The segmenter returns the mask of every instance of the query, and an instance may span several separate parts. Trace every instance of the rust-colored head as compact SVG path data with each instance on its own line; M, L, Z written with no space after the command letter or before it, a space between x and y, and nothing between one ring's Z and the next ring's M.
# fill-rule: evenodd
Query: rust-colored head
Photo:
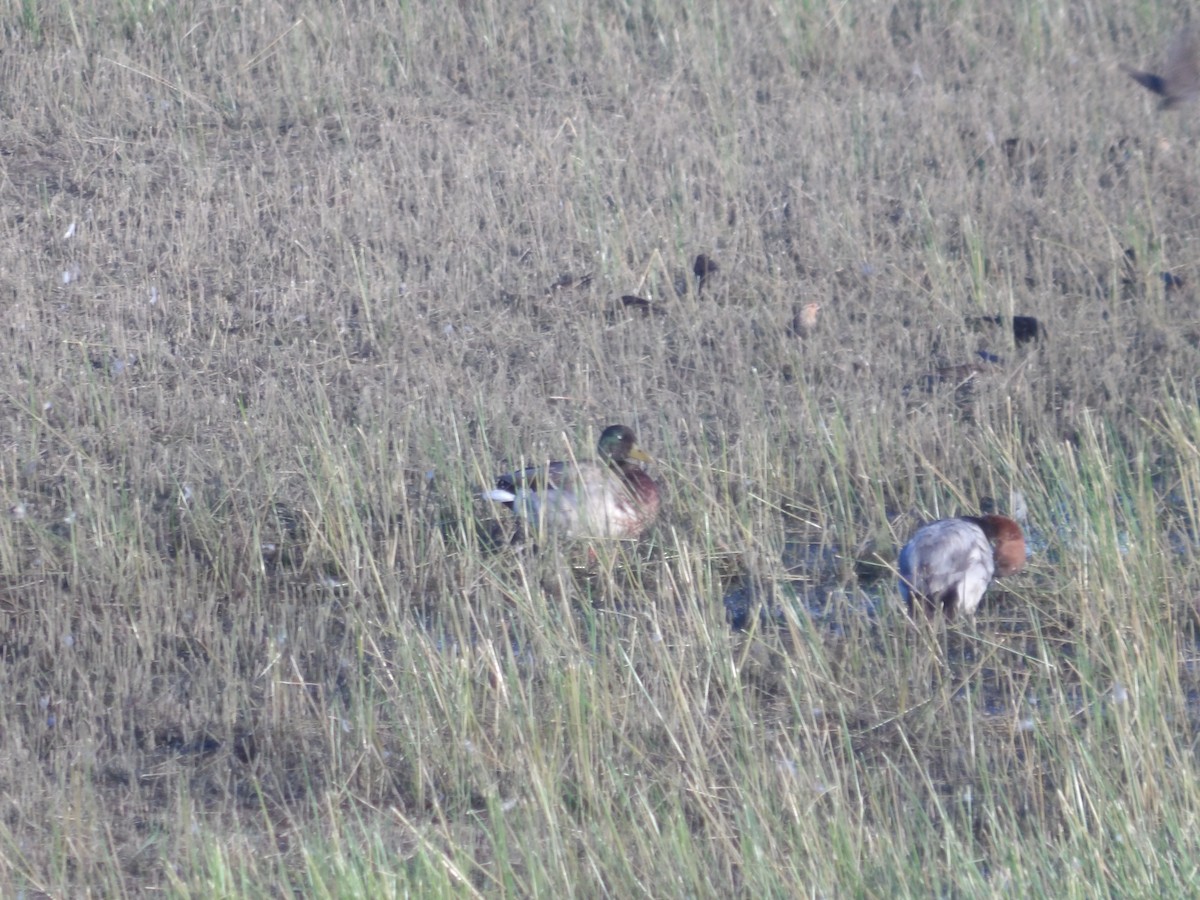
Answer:
M993 546L995 563L995 575L999 577L1014 574L1024 567L1026 560L1025 540L1021 529L1017 522L1009 517L998 515L985 515L976 520Z

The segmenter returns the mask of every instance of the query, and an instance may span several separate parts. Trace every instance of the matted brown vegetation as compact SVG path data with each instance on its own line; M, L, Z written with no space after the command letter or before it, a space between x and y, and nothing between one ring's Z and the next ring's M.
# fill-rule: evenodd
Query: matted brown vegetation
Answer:
M1194 889L1200 790L1196 775L1200 320L1196 306L1197 110L1166 113L1120 69L1159 60L1186 11L957 4L557 4L39 4L30 0L4 13L0 147L0 301L4 303L0 547L0 881L5 895L470 894L626 897L1038 893L1180 894ZM633 425L669 495L652 537L633 547L515 546L511 521L475 497L497 472L587 449L611 422ZM894 591L894 553L921 520L1009 503L1015 489L1029 502L1030 570L989 593L975 622L947 630L911 626ZM1017 341L1011 316L1037 316L1039 338Z

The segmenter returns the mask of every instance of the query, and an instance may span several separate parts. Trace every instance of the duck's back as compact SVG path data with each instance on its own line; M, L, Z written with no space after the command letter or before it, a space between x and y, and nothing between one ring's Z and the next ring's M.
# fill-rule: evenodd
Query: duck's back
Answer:
M974 522L964 519L944 519L929 524L919 529L901 551L899 562L901 591L906 603L912 604L917 598L935 607L943 606L950 615L958 613L969 615L975 611L994 573L994 551L982 528Z

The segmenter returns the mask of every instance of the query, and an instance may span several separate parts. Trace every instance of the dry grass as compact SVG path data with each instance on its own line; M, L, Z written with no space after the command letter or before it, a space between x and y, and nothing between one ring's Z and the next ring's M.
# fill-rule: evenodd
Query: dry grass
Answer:
M5 895L398 895L626 896L919 895L1181 895L1196 889L1200 451L1196 108L1165 117L1117 63L1153 67L1184 11L1071 5L881 4L470 4L424 10L409 4L22 3L3 9L0 294L4 304L0 548L0 879ZM633 425L669 489L668 512L642 547L596 548L517 549L475 493L503 464L586 448L615 421ZM1037 552L1028 572L991 593L976 623L930 634L904 623L887 567L918 518L971 510L1016 488L1028 499ZM972 316L1035 314L1049 335L1029 346ZM690 266L701 251L721 264L700 290ZM747 609L748 633L728 628L725 602Z

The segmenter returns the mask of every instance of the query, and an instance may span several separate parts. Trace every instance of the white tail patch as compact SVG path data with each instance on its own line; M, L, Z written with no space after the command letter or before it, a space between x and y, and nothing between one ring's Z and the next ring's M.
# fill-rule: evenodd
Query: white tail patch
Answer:
M493 489L483 492L479 495L481 499L492 500L498 502L514 502L517 498L515 494L501 489Z

